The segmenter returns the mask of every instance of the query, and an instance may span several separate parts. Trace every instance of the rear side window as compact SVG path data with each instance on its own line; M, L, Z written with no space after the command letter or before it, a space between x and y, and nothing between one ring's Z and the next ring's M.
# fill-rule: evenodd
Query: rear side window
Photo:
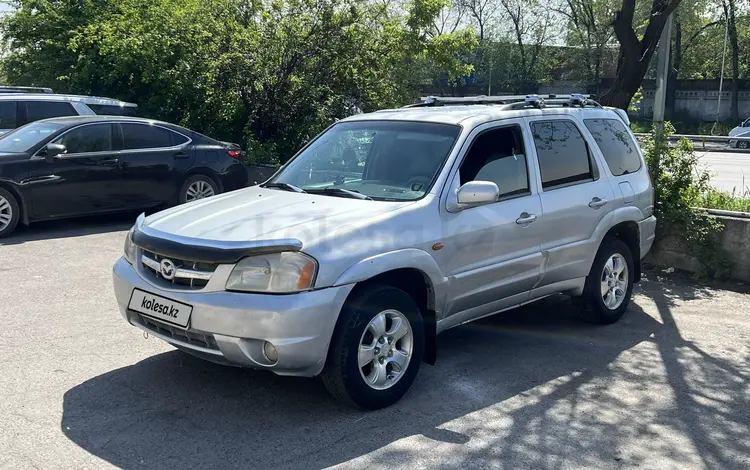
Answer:
M122 124L123 145L123 149L148 149L169 147L173 146L172 141L171 132L163 128L151 125L143 124Z
M25 101L26 111L26 121L29 122L56 117L73 116L78 115L70 103L65 102L47 101Z
M586 119L584 123L593 136L605 159L613 175L618 176L638 171L641 166L641 160L635 144L625 127L619 120L613 119Z
M499 189L500 198L506 198L530 193L529 189L527 165L520 130L517 126L489 130L479 135L474 141L468 153L459 170L460 181L462 185L470 181L488 181L496 183Z
M74 129L66 133L54 142L66 146L68 154L97 152L108 151L112 149L112 124L99 124L85 125Z
M175 132L169 132L171 136L171 142L172 146L177 146L182 145L188 142L189 138L181 134L179 134Z
M558 120L542 122L532 122L531 127L539 162L543 189L550 188L557 186L592 180L595 179L595 173L586 142L577 127L570 121Z
M98 115L106 115L129 116L136 116L136 108L131 106L104 105L98 104L87 104L88 107Z
M17 127L16 125L17 119L16 113L17 109L17 101L0 101L0 129L13 129Z

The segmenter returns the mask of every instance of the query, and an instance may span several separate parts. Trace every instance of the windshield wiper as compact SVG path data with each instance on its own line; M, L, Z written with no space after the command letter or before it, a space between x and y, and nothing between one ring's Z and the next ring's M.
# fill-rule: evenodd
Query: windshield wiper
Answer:
M314 191L316 192L320 192L327 195L336 196L346 197L364 200L373 200L372 198L357 191L344 189L344 188L329 187Z
M276 188L284 190L289 191L300 193L305 193L306 191L296 186L286 183L278 182L274 182L263 185L264 188Z

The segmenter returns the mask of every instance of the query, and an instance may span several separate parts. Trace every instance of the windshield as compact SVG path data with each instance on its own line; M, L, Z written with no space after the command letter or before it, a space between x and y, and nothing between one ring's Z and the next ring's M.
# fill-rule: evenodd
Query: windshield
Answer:
M7 133L0 136L0 152L17 153L23 153L28 151L41 141L64 126L63 124L52 122L34 122Z
M460 132L459 126L441 124L397 121L361 121L336 124L317 139L301 153L268 184L290 184L307 192L343 196L344 192L330 189L335 188L356 192L376 200L414 200L423 197L430 187L452 148Z

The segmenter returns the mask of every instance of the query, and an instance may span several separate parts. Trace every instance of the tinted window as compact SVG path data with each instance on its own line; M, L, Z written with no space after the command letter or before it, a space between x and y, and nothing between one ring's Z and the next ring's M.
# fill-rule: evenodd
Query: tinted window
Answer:
M181 134L179 134L175 132L170 132L171 138L171 142L172 146L178 146L184 144L188 142L189 138Z
M377 200L414 200L423 197L430 188L437 174L442 167L461 130L458 126L429 123L394 121L361 121L337 123L309 145L269 183L285 183L297 186L309 192L331 195L331 187L358 192Z
M72 130L68 132L55 141L55 143L65 145L67 149L67 154L94 152L106 151L111 150L112 134L112 126L109 124L95 124L93 125L86 125Z
M136 116L136 108L131 106L104 105L96 104L87 104L88 107L98 115L107 115L130 116Z
M146 124L122 124L123 144L123 149L142 149L172 147L171 132L163 128Z
M613 119L589 119L584 121L586 126L592 134L606 161L614 176L619 176L628 173L632 173L639 170L641 165L641 160L635 144L624 126L619 120Z
M490 181L497 184L501 197L529 193L527 165L519 127L506 127L485 132L476 138L459 170L461 184L471 181Z
M16 126L16 115L17 101L0 101L0 129L14 129Z
M26 109L26 118L27 122L33 122L39 120L56 117L71 116L77 115L77 114L71 104L66 102L44 101L25 101Z
M539 162L543 188L572 183L580 181L590 180L594 178L586 142L577 127L571 121L548 121L546 122L535 122L531 124L532 131Z
M41 141L57 131L64 126L64 124L52 122L47 122L43 123L37 122L16 129L0 137L0 152L27 152Z

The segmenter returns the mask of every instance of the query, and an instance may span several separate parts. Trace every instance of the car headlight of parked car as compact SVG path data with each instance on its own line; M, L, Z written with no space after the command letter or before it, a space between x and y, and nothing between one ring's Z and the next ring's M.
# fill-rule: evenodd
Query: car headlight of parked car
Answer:
M242 259L234 268L226 284L226 290L264 293L291 293L311 289L317 272L317 263L313 258L298 252L282 252L263 255L252 256Z
M130 264L134 264L136 256L136 246L133 242L133 235L135 227L132 227L126 236L124 246L124 257Z

